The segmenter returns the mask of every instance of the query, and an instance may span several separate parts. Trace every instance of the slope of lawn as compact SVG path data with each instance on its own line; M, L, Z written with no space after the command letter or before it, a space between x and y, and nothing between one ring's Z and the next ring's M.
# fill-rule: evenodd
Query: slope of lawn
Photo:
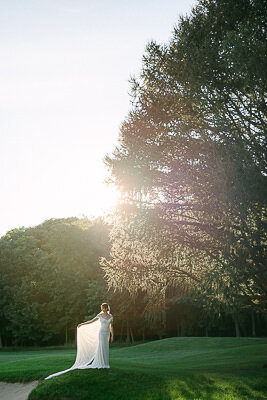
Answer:
M267 339L261 338L171 338L124 348L111 348L110 355L110 362L111 368L107 370L76 370L47 381L42 380L46 375L68 368L73 364L75 357L75 350L42 350L31 352L0 353L0 381L29 381L39 379L40 383L29 396L30 400L44 399L63 400L132 400L260 400L267 399Z

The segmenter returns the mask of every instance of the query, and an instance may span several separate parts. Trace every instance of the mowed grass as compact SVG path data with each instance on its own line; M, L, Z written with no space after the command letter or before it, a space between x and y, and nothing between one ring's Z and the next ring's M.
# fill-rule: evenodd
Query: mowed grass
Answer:
M76 370L47 381L41 380L47 375L70 367L74 362L76 351L71 349L65 350L46 350L18 352L0 352L0 381L29 381L39 379L40 383L29 396L30 400L44 399L49 400L152 400L258 400L267 399L267 339L261 338L171 338L124 348L111 348L110 355L110 370Z

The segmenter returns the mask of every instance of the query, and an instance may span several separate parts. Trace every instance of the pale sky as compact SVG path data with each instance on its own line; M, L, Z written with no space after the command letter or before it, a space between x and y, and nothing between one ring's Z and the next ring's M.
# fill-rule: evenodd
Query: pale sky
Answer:
M138 75L145 46L152 39L164 44L170 39L173 27L179 16L189 13L196 0L6 0L0 0L0 176L1 191L0 198L0 237L10 229L37 225L47 219L86 215L90 218L109 212L116 199L116 191L103 183L108 174L103 162L106 153L111 153L117 143L120 125L130 109L129 86L130 75Z

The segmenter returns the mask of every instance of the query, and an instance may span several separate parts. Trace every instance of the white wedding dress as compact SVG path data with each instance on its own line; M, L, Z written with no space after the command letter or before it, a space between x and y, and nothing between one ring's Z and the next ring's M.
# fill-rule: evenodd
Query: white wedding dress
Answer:
M109 346L110 328L110 324L113 319L112 315L104 318L103 313L99 313L96 317L92 319L92 323L83 325L77 328L77 353L75 362L71 368L52 374L45 378L46 380L65 373L75 369L102 368L110 368L109 363Z

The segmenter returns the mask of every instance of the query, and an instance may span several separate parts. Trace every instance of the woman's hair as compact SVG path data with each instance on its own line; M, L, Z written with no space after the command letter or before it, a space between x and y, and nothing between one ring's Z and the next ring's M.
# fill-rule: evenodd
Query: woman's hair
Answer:
M102 303L101 306L101 308L105 309L105 311L106 309L109 314L110 310L110 307L108 303Z

